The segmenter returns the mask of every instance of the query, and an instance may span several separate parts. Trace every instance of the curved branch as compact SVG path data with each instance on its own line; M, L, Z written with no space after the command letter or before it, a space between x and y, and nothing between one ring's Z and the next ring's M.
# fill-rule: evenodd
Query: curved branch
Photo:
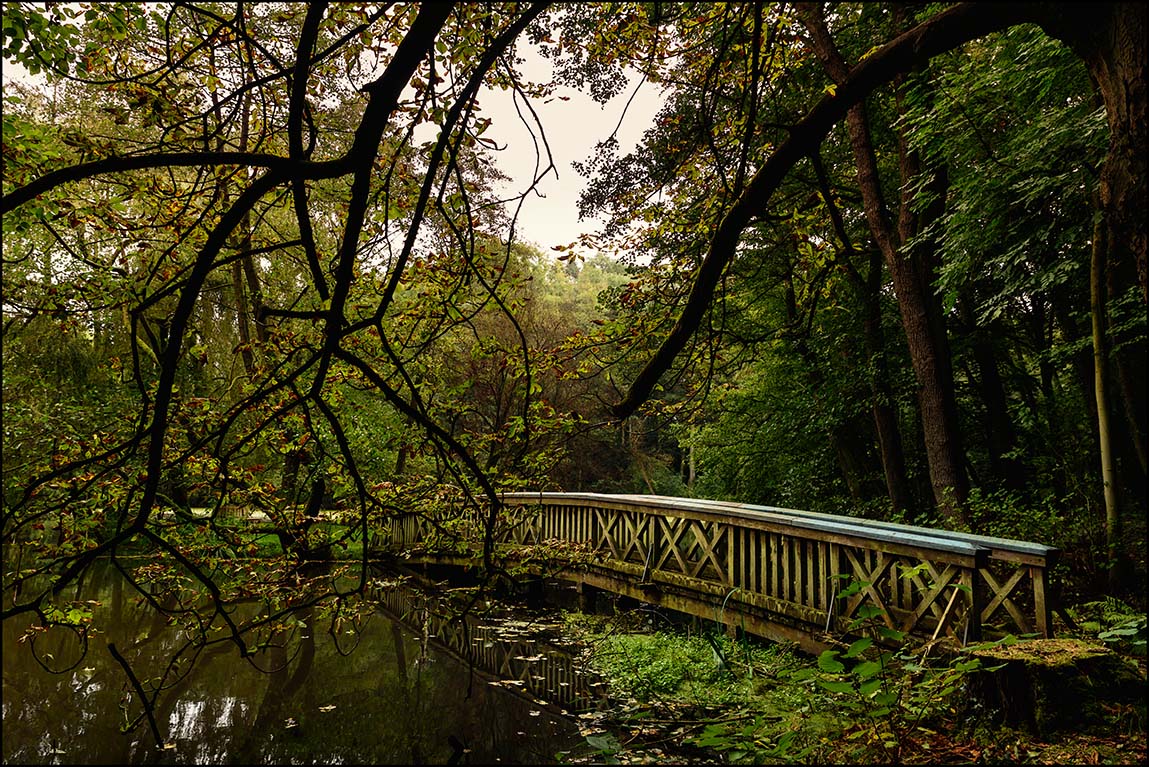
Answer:
M782 142L755 175L718 226L681 314L667 337L633 382L623 400L611 407L612 415L621 419L631 415L647 400L659 380L701 324L721 277L734 256L743 231L755 217L764 211L772 196L796 163L816 150L833 126L844 118L849 108L900 74L933 57L987 34L1040 18L1040 5L1035 3L978 4L964 3L948 9L888 43L856 66L834 94L823 98L791 131L789 138Z
M105 174L136 170L160 168L199 166L237 165L273 169L285 169L291 165L287 158L269 154L238 152L213 152L201 151L166 154L154 154L111 157L75 165L50 172L7 194L0 198L0 214L4 214L49 191L63 184Z

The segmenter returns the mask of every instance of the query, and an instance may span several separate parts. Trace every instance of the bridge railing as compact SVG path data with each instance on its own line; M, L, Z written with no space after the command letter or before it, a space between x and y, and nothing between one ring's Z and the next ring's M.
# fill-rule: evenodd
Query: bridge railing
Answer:
M984 633L1051 633L1048 575L1057 551L1038 544L763 506L656 496L583 493L508 493L502 497L506 508L495 535L507 546L543 546L555 542L577 544L589 551L594 567L612 571L636 587L705 594L731 612L753 610L797 636L833 629L843 632L855 618L872 614L888 628L931 638L944 632L962 642L980 638ZM393 524L391 542L402 546L442 538L442 528L420 518L398 518ZM447 523L476 534L480 526L461 519ZM847 598L838 597L850 582L857 584Z

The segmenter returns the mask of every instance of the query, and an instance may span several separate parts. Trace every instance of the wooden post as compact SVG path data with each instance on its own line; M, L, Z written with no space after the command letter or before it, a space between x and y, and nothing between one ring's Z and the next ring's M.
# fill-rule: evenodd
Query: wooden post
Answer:
M527 583L527 605L533 609L541 608L545 600L545 583L543 579L539 578L531 578Z
M841 572L841 555L839 543L830 543L828 547L829 551L829 570L827 578L825 603L827 614L827 630L833 628L831 616L837 613L838 609L837 600L837 595L842 585L838 577Z
M1029 566L1029 573L1033 583L1035 622L1036 631L1044 638L1052 638L1052 624L1051 605L1047 599L1046 588L1046 569L1038 566Z
M746 530L727 524L725 528L725 535L727 539L726 561L727 567L727 585L732 588L741 586L742 582L740 571L740 565L741 561L739 543L740 533L745 534Z
M581 613L588 614L593 614L596 608L598 589L590 584L581 581L577 584L578 604L578 608Z
M769 579L769 588L768 593L773 596L781 598L782 594L780 586L781 577L781 569L780 558L781 554L780 535L776 533L768 533L769 543L769 559L766 567Z
M805 586L806 596L803 603L811 607L817 607L816 596L816 577L815 558L818 545L816 541L812 540L805 540L803 546L804 554L806 562Z
M782 560L782 576L780 580L780 589L779 598L789 600L793 589L791 567L791 557L794 540L788 536L780 536L781 546L780 545Z
M966 595L967 605L966 624L964 642L976 642L981 640L981 613L985 602L984 595L984 588L976 566L969 568L962 568L960 579L962 584L968 588Z

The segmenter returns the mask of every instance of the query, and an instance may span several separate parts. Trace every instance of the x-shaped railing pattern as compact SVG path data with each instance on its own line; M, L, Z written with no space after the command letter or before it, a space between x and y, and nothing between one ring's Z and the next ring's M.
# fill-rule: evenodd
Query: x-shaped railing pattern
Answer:
M984 627L1004 632L1050 634L1049 575L1057 550L1039 544L779 508L656 496L550 493L508 493L504 497L506 523L497 533L499 542L509 545L543 544L555 540L588 545L597 556L599 566L627 572L640 568L641 581L653 583L677 578L676 585L696 583L700 593L721 589L726 595L722 605L753 604L811 632L829 627L848 629L859 617L876 619L889 628L913 634L937 637L942 632L963 641L979 638Z

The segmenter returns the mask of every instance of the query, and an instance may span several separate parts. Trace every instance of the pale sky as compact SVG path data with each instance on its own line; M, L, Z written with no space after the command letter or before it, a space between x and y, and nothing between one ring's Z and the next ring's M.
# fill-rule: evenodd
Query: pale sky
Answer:
M545 253L555 246L573 243L581 233L597 229L600 224L594 220L578 221L577 198L587 182L570 166L573 161L586 161L593 153L596 143L604 140L619 126L616 136L620 156L632 150L651 123L662 102L660 90L648 83L643 83L627 109L627 103L640 81L635 74L618 96L600 107L591 97L569 87L559 87L550 102L540 100L531 102L545 130L558 176L552 170L539 185L538 190L545 197L529 194L520 212L516 232L517 239L536 243ZM483 90L479 98L483 115L493 120L484 136L507 148L493 154L499 168L514 179L505 189L517 193L528 186L534 173L536 157L534 143L515 110L510 92ZM550 63L525 50L525 71L535 80L549 80ZM567 96L569 100L560 100L557 95Z
M555 245L566 245L576 241L581 233L593 231L601 224L596 220L579 221L577 205L579 195L587 182L571 167L572 162L589 160L597 142L605 140L618 127L616 135L620 156L632 150L651 123L662 102L662 95L656 86L644 82L635 94L639 76L632 75L628 84L614 99L601 106L590 97L572 88L560 86L550 100L533 100L532 105L544 127L557 172L551 171L538 185L538 194L529 194L523 204L517 221L516 240L535 244L546 253ZM512 178L501 191L508 197L519 193L529 185L535 169L535 144L515 109L510 92L483 89L479 98L483 116L490 118L493 123L483 136L497 142L502 151L491 152L498 168ZM551 64L525 45L517 52L526 61L522 68L525 77L536 82L550 80ZM27 82L33 80L19 64L5 62L2 79ZM508 205L508 213L513 213L514 203Z

